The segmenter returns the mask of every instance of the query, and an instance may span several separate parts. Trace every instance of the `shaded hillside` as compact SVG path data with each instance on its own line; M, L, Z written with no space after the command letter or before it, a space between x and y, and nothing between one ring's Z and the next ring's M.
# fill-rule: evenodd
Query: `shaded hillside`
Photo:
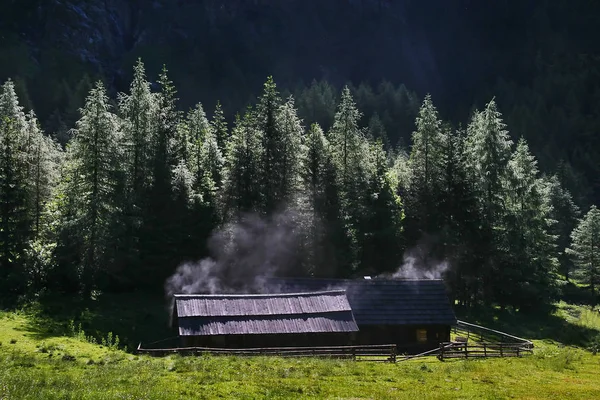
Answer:
M250 100L251 93L256 93L267 75L272 74L281 86L292 89L316 79L325 79L338 88L345 82L378 84L383 79L405 86L422 96L431 92L444 117L456 122L466 119L474 103L481 107L495 95L516 137L525 135L545 169L552 168L560 158L571 163L582 176L576 179L581 202L587 203L591 194L597 201L600 191L597 135L600 119L593 104L600 99L598 49L594 36L600 4L589 1L497 1L489 4L471 0L446 1L382 0L279 1L167 0L144 1L22 0L7 2L0 20L0 80L15 77L25 106L34 107L49 131L60 131L72 126L89 86L83 78L87 72L92 80L102 76L114 91L124 91L130 81L132 64L140 55L147 64L149 77L156 78L162 63L167 63L185 109L200 98L209 109L220 98L230 118ZM388 132L393 144L411 132ZM593 185L589 193L583 188Z

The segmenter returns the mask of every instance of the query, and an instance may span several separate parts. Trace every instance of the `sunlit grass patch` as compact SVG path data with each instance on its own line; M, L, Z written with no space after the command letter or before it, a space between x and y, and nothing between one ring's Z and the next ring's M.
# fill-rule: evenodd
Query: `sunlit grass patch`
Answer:
M535 399L600 398L599 357L578 347L558 344L554 340L536 339L534 355L518 358L438 361L435 357L405 361L395 364L304 358L212 356L186 357L175 355L159 358L131 354L110 346L94 343L76 327L73 332L58 327L57 334L37 335L36 313L1 313L0 320L0 394L0 399L60 399L64 398L83 399L213 399L218 398L251 399L275 398L378 399L491 399L522 398ZM592 311L563 304L557 308L556 313L574 319L565 323L594 330L600 327L600 323ZM10 338L16 339L16 343L10 344Z

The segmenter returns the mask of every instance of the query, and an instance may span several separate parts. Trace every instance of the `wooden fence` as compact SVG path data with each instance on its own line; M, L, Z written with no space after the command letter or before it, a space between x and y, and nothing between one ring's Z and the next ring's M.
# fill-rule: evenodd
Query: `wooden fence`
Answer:
M224 348L190 347L179 348L149 349L141 348L141 342L137 349L137 353L142 354L147 354L153 356L164 356L170 354L193 355L202 355L206 354L215 355L246 356L264 356L268 355L272 356L291 357L316 357L339 358L349 359L361 361L396 362L397 353L395 344L375 345L341 346L301 347L278 347L238 349Z
M459 336L466 341L474 341L480 343L494 343L517 344L529 349L533 349L534 346L532 342L526 339L522 338L503 332L481 326L458 320L456 325L451 329L455 336Z
M445 359L462 358L466 359L473 358L504 357L519 357L533 352L532 348L526 344L518 343L477 343L473 344L456 342L449 342L445 343L441 343L436 356L442 361Z

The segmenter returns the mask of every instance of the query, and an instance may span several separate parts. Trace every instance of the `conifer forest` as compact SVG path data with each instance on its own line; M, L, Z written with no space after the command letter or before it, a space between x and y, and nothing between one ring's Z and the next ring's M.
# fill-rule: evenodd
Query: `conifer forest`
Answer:
M259 85L239 83L242 69L254 71L252 63L243 64L228 56L220 55L231 81L253 92L248 98L212 89L206 100L196 77L215 67L197 67L187 80L181 70L186 61L160 51L140 50L137 57L127 60L127 72L119 75L120 85L101 74L79 73L59 79L29 72L29 63L16 64L24 49L7 24L0 48L15 64L1 63L0 114L0 303L9 306L45 293L89 296L99 292L147 291L164 293L166 281L179 269L210 258L221 264L219 273L239 286L256 271L285 276L352 277L379 276L444 278L453 301L465 306L480 305L536 311L564 296L569 281L584 286L593 302L600 288L600 244L598 106L600 87L598 56L582 43L577 57L570 57L567 36L553 38L554 52L532 39L522 46L535 79L530 87L499 79L460 110L450 111L448 96L440 94L445 112L440 111L435 92L407 87L398 80L353 79L349 72L341 83L331 71L293 84L283 72L285 84L280 86L277 73L286 69L284 63L261 75ZM561 11L535 14L539 33ZM146 67L162 54L161 70ZM189 62L194 70L199 55L190 51ZM361 63L383 63L364 54ZM24 15L14 5L14 18ZM567 145L569 135L580 135ZM235 53L234 45L221 47Z

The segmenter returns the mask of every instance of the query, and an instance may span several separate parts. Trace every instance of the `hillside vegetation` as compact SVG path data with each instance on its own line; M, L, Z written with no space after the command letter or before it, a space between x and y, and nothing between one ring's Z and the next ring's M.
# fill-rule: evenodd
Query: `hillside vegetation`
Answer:
M496 328L504 322L515 323L509 332L519 334L530 332L535 344L534 354L521 358L439 361L435 358L409 360L395 364L333 360L266 357L191 357L171 356L158 359L123 351L123 343L118 335L131 335L132 324L149 339L162 337L159 311L145 317L146 325L138 319L128 326L125 322L132 317L134 308L142 302L132 301L130 306L124 305L112 322L93 318L99 308L85 308L79 319L87 317L87 323L71 322L65 313L62 319L50 319L43 309L35 307L16 312L0 313L0 399L138 399L231 398L244 399L277 398L392 399L402 398L447 399L492 399L515 398L540 399L590 399L600 397L600 379L597 374L600 358L578 346L589 345L588 339L600 335L600 316L589 308L562 303L549 318L510 320L510 315L501 313L489 319ZM569 335L555 329L557 321ZM85 332L82 326L87 326L94 336ZM124 322L119 329L115 319ZM544 331L546 324L554 329ZM106 331L118 327L118 332ZM558 336L564 343L556 342Z

